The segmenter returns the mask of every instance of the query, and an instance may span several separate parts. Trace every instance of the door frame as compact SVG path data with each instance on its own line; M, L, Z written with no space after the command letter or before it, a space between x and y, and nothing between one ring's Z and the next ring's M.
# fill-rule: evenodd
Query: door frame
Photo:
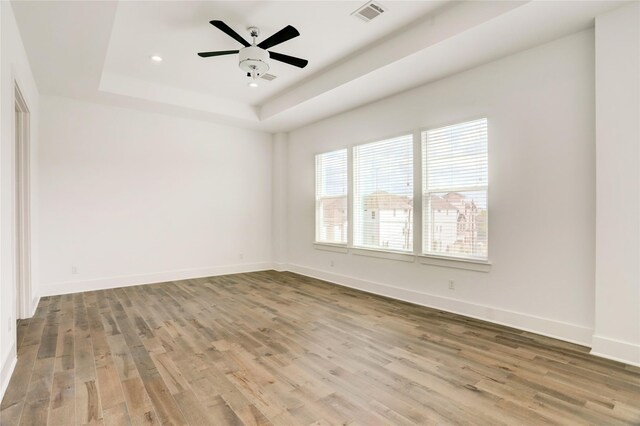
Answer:
M14 188L15 216L14 220L15 230L14 248L15 258L16 306L16 320L31 317L31 299L32 295L31 280L31 250L30 169L30 112L26 101L19 87L18 82L14 81L15 106L14 111L14 177L15 181Z

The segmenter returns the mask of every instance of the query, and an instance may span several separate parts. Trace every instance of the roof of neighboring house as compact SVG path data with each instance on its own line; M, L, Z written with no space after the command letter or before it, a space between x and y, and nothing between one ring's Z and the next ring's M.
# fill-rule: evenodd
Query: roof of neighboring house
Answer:
M432 210L458 210L458 208L442 197L431 193L430 200Z
M455 192L450 192L441 197L432 193L431 198L431 203L432 209L437 210L462 210L468 208L466 207L474 208L475 204L473 200L467 200L462 194Z
M342 209L346 209L347 205L347 196L335 196L333 197L322 197L323 200L322 205L325 210Z
M407 196L402 196L394 194L381 190L364 197L364 206L365 210L382 210L405 209L412 209L412 199Z
M347 196L335 196L333 197L323 197L322 207L325 224L330 225L340 225L344 223L346 219L347 209Z
M452 201L456 202L465 201L465 197L461 194L457 192L450 192L441 197L444 199L451 202Z

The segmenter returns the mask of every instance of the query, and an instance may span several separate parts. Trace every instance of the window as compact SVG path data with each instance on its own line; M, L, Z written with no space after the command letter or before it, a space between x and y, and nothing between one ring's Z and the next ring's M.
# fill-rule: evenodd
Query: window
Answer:
M353 216L354 226L353 245L357 247L413 252L413 138L411 134L400 137L357 146L353 150L353 165L354 169L353 182ZM395 209L398 213L394 216Z
M414 138L412 134L355 146L350 153L347 149L316 155L316 242L341 245L345 248L330 249L348 252L350 248L374 249L391 254L354 250L354 254L367 254L401 260L414 259L414 211L414 175L422 168L422 189L417 200L421 207L416 218L423 227L416 237L423 255L486 263L488 259L488 140L487 118L467 122L425 131L421 135L421 161L414 162ZM423 257L421 263L448 262L446 266L456 264L446 260ZM467 261L463 269L472 269Z
M316 155L316 242L340 244L347 244L348 219L347 202L347 149Z
M423 254L429 254L469 259L486 260L488 255L487 198L488 176L487 119L477 120L422 132L423 202Z

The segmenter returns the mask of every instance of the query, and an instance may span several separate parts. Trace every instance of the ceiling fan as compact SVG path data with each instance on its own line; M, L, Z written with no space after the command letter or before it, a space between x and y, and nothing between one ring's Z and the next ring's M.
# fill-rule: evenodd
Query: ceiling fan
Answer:
M267 62L268 58L301 68L303 68L308 64L307 60L267 50L277 45L301 35L293 26L289 25L262 41L256 45L256 39L259 35L259 29L255 27L249 27L248 30L253 40L252 45L248 42L225 23L219 20L213 20L209 23L222 31L246 47L236 50L204 52L197 53L201 57L207 57L227 55L239 53L239 67L246 72L248 77L255 79L258 78L269 70L269 66Z

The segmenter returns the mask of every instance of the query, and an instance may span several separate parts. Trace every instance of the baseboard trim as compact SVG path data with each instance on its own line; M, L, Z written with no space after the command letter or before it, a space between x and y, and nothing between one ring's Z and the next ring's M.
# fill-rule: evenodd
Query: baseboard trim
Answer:
M278 272L283 272L288 271L288 264L284 263L274 263L272 264L273 270L274 270Z
M593 330L589 328L569 323L529 315L484 305L477 304L397 287L385 284L342 275L294 264L288 264L288 270L292 272L326 281L343 286L432 308L470 317L531 332L590 347Z
M640 367L640 345L601 336L594 334L592 338L592 347L591 354L601 357L629 364Z
M3 398L8 386L12 375L17 363L16 348L15 341L11 347L7 354L2 361L2 365L0 369L0 402Z
M39 287L41 296L49 296L66 294L89 291L149 284L222 275L270 270L274 265L270 262L257 262L259 263L229 265L210 267L168 271L156 273L121 276L89 280L60 282L55 283L43 284Z
M34 316L38 306L40 300L40 296L37 296L32 299L31 307L30 318Z

